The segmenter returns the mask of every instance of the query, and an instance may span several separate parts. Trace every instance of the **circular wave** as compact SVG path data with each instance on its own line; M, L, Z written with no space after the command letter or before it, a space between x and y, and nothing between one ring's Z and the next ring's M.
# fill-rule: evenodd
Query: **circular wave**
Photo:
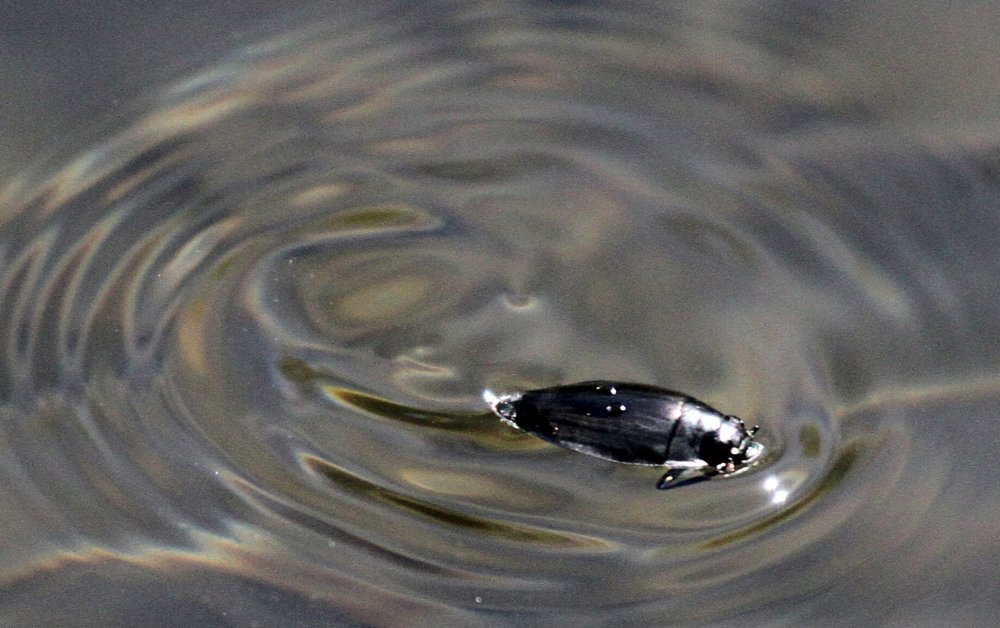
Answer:
M795 110L803 127L863 110L844 93L811 100L808 93L772 86L770 111L753 109L743 97L766 82L728 67L695 67L674 49L679 33L647 32L632 12L602 16L601 35L587 32L585 8L566 31L549 8L522 22L469 9L438 25L404 16L327 26L248 49L221 65L160 92L143 118L31 189L8 189L0 252L4 477L17 505L4 579L11 582L65 563L119 560L152 568L192 561L328 603L352 621L398 620L410 613L450 620L551 617L712 623L813 594L911 543L944 495L948 465L927 469L929 446L900 408L954 397L968 382L912 391L874 376L891 361L928 364L912 343L886 347L887 329L931 338L961 302L939 260L927 257L941 229L909 218L898 191L889 205L862 187L866 167L895 176L880 160L914 152L928 157L898 171L926 171L936 150L920 142L876 152L848 147L822 160L806 144L775 140ZM682 389L761 425L769 455L756 473L666 493L655 491L656 470L614 465L550 447L493 419L479 400L482 389L514 390L596 377L643 381ZM953 167L970 186L994 183ZM900 491L912 497L899 526ZM871 206L886 224L871 231Z

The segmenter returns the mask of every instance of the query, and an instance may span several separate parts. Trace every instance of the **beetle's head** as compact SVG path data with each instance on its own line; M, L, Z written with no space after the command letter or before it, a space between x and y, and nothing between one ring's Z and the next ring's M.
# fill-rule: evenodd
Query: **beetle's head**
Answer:
M716 453L715 459L707 462L713 465L721 475L731 475L751 466L763 454L763 445L755 440L754 436L759 429L758 425L748 429L740 418L733 416L726 416L715 437L714 449Z

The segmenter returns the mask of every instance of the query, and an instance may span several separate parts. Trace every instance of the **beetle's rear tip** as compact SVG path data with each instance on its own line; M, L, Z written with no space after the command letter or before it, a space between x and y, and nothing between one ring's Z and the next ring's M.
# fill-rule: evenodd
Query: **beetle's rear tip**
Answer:
M496 406L502 398L490 389L485 389L482 393L482 398L491 408L495 410Z
M519 394L509 394L499 395L488 389L482 392L482 399L489 405L491 409L502 421L516 427L518 427L514 421L516 414L513 402L517 401L522 396Z

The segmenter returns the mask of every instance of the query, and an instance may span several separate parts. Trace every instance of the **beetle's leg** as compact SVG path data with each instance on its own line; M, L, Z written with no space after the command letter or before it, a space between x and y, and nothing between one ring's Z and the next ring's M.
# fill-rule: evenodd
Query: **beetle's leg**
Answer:
M668 466L666 472L660 479L657 484L658 489L663 490L688 485L709 479L714 473L707 472L703 469L680 468L674 469Z

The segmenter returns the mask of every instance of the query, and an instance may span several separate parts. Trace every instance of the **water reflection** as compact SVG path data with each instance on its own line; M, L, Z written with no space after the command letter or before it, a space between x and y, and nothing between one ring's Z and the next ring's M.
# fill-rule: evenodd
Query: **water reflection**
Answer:
M0 475L2 623L86 623L110 604L157 614L164 606L189 609L177 622L280 621L278 606L306 623L741 625L928 617L972 624L998 611L989 583L1000 551L998 484L992 475L1000 350L996 315L998 158L993 119L924 117L900 104L915 96L868 49L924 31L893 5L840 12L773 9L757 14L729 5L530 3L511 7L488 3L374 6L240 49L194 76L156 89L138 116L44 177L7 182L0 191ZM653 488L660 471L576 455L504 427L481 401L482 390L520 390L608 377L681 389L760 425L766 459L745 474L663 493ZM983 102L995 102L996 82L980 81ZM889 60L920 74L901 53ZM36 599L67 600L40 610Z
M770 495L770 500L772 504L779 505L784 504L787 500L791 492L789 489L785 488L777 476L773 475L768 475L762 483L763 490Z

